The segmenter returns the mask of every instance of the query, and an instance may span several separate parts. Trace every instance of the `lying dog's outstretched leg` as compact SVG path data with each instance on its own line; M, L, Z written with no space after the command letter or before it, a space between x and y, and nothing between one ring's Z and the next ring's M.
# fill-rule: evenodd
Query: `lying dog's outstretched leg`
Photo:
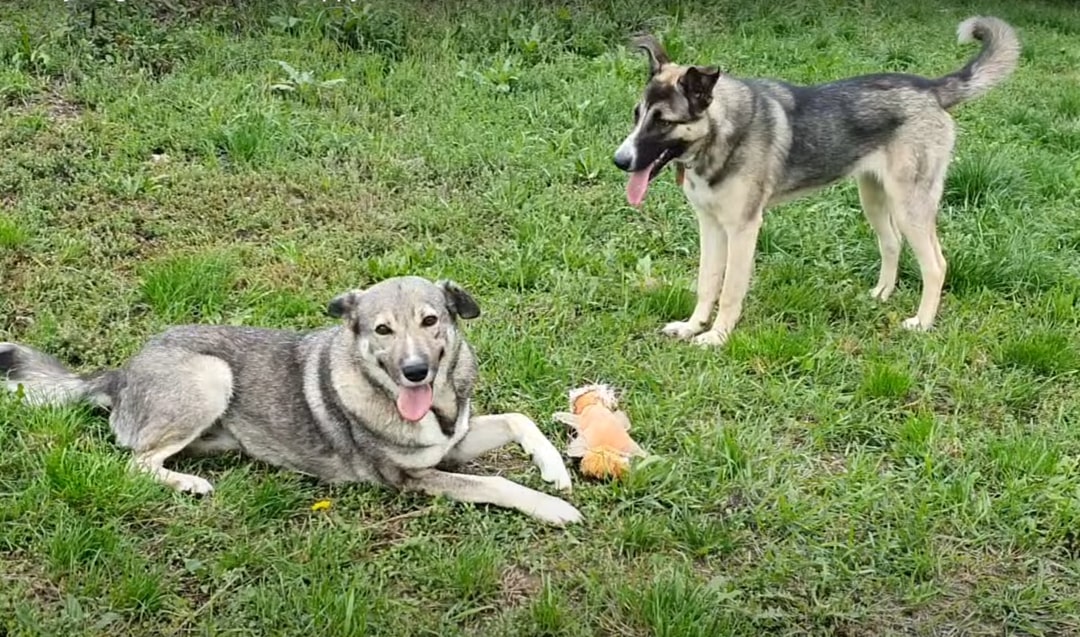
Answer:
M725 274L728 245L728 237L723 227L710 212L697 211L699 226L699 263L697 289L697 301L691 317L685 321L670 322L661 330L664 334L681 339L689 339L703 331L708 323L721 291Z
M433 469L429 469L412 473L405 478L403 489L418 490L434 496L445 496L462 502L485 503L518 510L540 520L558 526L581 521L581 513L574 507L562 499L542 493L497 476L478 476L454 473Z
M466 462L492 450L513 442L518 443L526 453L530 454L535 465L540 469L542 478L561 490L569 490L571 486L570 476L559 452L530 418L520 413L505 413L503 414L476 416L470 419L468 433L449 453L447 459L452 462Z
M744 300L749 289L753 268L757 241L763 218L763 209L759 208L735 225L725 228L727 239L727 259L725 277L715 320L710 330L695 337L693 343L704 346L714 346L724 344L740 318Z
M900 253L902 245L902 236L896 226L883 185L875 175L860 175L858 181L859 194L864 214L875 232L878 243L881 261L879 278L876 285L870 292L870 296L881 301L886 301L894 291L897 279Z

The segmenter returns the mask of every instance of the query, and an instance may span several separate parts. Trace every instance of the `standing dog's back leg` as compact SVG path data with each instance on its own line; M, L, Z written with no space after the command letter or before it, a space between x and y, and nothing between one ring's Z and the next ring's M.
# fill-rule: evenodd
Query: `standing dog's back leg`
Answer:
M881 182L874 174L862 174L857 179L860 199L864 214L876 234L881 258L879 278L876 285L870 292L871 297L885 302L895 289L898 273L899 259L903 238L895 224L889 206L889 202Z
M910 245L919 265L922 281L922 292L917 314L903 322L903 327L916 330L926 330L932 327L940 302L946 272L947 264L941 250L936 227L937 217L944 186L944 179L948 161L948 149L943 153L935 153L930 150L918 161L900 161L902 169L887 176L884 184L890 210L899 229ZM924 168L920 172L915 167Z
M131 448L134 454L133 464L159 481L177 490L208 494L214 489L206 479L164 468L164 462L190 445L212 426L227 410L233 391L233 375L229 366L219 358L169 350L162 350L146 354L133 361L128 372L128 383L122 392L118 407L113 413L111 423L122 444Z

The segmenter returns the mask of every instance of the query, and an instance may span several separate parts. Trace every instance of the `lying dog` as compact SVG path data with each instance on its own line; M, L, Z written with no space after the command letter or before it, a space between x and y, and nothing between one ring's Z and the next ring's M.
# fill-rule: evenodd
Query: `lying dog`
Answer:
M937 313L947 265L936 234L936 218L956 135L948 109L982 95L1014 72L1021 46L1012 27L994 17L972 17L959 24L959 42L982 41L981 52L960 70L936 79L892 73L861 76L813 86L796 86L770 79L737 79L714 68L674 64L659 43L647 34L634 42L649 55L651 77L634 112L634 128L614 153L614 163L629 174L627 197L630 205L641 206L650 183L667 164L673 162L685 194L697 214L701 238L696 307L689 319L665 325L663 333L705 345L722 344L738 322L750 283L757 240L765 209L853 176L857 181L864 213L876 233L881 257L880 277L870 296L886 301L895 288L901 244L906 237L919 264L923 291L916 315L903 321L904 328L929 330ZM719 306L710 330L704 330L715 306Z
M453 282L433 283L417 276L388 279L367 289L346 292L329 303L328 312L343 324L309 333L227 326L177 326L154 338L122 368L79 377L65 369L55 358L18 344L0 342L0 378L32 404L65 404L84 400L111 409L110 425L119 443L133 451L135 465L175 489L205 494L213 489L208 480L164 468L164 461L178 453L207 454L236 450L263 461L332 482L375 482L468 502L487 503L516 509L556 526L579 521L582 515L569 503L501 478L447 472L444 465L467 461L514 440L530 453L544 480L561 489L570 489L572 481L558 451L529 418L519 413L473 416L469 407L478 370L474 355L459 331L456 320L477 318L480 310L473 298Z

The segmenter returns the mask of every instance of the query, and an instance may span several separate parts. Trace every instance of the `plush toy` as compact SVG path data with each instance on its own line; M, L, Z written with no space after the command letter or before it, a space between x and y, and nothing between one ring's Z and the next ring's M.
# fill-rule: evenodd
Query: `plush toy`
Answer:
M570 412L556 412L552 418L574 428L577 434L571 441L567 450L568 456L581 458L581 470L584 475L595 478L622 477L630 467L630 459L635 456L642 457L648 454L629 436L630 422L625 413L618 410L617 397L613 389L606 385L597 383L569 391Z

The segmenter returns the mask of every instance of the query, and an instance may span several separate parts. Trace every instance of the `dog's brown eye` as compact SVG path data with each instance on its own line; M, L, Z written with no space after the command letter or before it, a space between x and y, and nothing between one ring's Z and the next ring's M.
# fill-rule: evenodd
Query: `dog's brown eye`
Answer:
M388 325L384 324L378 324L374 329L376 334L384 336L392 334L392 330Z
M430 327L435 325L438 319L438 317L434 315L429 315L422 318L421 325L424 327Z

